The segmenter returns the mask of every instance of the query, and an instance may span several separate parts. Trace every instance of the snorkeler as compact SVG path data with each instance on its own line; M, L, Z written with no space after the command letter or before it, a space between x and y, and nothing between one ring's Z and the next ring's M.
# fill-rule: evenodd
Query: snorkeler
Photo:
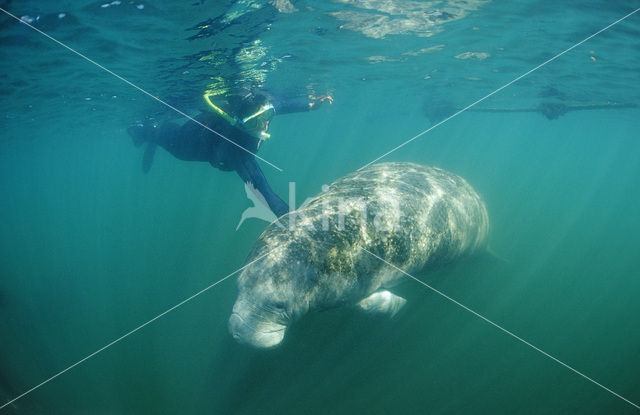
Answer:
M280 217L289 211L289 207L270 187L254 156L263 142L271 137L268 131L270 122L275 114L309 111L318 108L323 101L333 102L332 97L326 96L307 102L280 102L260 94L249 93L243 96L233 95L224 97L204 95L208 110L198 115L194 119L234 142L228 141L191 120L181 125L169 121L157 126L153 121L139 122L127 129L136 146L148 143L143 160L143 172L148 172L151 167L156 148L160 146L180 160L209 162L212 166L224 171L235 171L243 181L259 192L275 215Z

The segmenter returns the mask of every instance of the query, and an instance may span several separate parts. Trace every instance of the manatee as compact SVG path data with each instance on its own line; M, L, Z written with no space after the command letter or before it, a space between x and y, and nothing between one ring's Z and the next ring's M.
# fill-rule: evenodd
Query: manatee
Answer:
M237 280L238 295L229 322L230 333L238 341L261 349L281 344L288 326L309 312L344 306L356 306L368 312L394 315L406 301L388 290L406 277L399 271L384 263L380 258L409 273L424 272L483 248L487 239L489 220L485 204L476 191L462 178L439 168L409 163L394 162L375 164L337 180L296 210L289 213L267 227L255 243Z

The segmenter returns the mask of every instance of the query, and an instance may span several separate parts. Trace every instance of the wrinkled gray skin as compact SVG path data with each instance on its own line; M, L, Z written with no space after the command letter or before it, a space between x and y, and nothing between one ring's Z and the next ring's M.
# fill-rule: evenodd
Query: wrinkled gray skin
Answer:
M392 286L404 277L401 273L365 251L369 251L409 273L425 270L472 252L484 246L490 224L484 202L469 184L458 176L437 168L408 163L380 163L350 174L332 183L326 191L313 198L296 211L279 218L284 228L273 222L260 236L247 260L248 265L237 278L239 294L229 321L230 332L236 340L260 348L276 346L283 340L287 326L310 311L358 304L361 300ZM295 214L295 227L287 226ZM366 214L362 209L363 203L356 203L357 198L366 204Z

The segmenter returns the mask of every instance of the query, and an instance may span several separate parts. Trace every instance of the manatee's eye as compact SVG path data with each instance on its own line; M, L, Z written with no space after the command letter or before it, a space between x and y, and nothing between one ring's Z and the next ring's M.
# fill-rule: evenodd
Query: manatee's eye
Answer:
M273 305L274 308L282 310L285 309L285 303L281 301L276 301L278 302L274 302Z

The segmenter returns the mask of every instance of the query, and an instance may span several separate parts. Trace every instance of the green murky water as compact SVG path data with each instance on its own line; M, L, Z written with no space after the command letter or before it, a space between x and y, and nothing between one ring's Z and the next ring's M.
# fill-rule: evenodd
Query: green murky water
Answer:
M125 127L144 116L173 117L160 104L3 13L0 17L0 132L0 406L239 268L266 223L252 218L235 230L243 210L251 205L237 175L212 169L208 164L182 162L159 150L150 174L141 173L142 150L134 148ZM94 3L0 2L1 8L31 21L33 25L188 114L198 113L202 90L227 87L234 78L288 97L333 94L334 104L309 113L277 116L271 124L272 139L260 149L260 155L284 170L260 164L274 189L286 200L290 181L295 183L298 203L321 190L322 185L358 168L634 10L634 2L443 2L297 1L291 14L288 2L220 2ZM634 15L384 158L439 166L465 177L486 200L491 218L490 248L493 254L471 259L417 277L632 402L640 403L639 238L640 116L634 107L640 95L640 15ZM234 343L226 324L236 293L232 277L0 410L9 414L123 414L146 413L284 414L637 413L637 408L417 283L408 281L394 290L409 302L393 321L341 309L310 315L292 327L282 347L260 352Z

